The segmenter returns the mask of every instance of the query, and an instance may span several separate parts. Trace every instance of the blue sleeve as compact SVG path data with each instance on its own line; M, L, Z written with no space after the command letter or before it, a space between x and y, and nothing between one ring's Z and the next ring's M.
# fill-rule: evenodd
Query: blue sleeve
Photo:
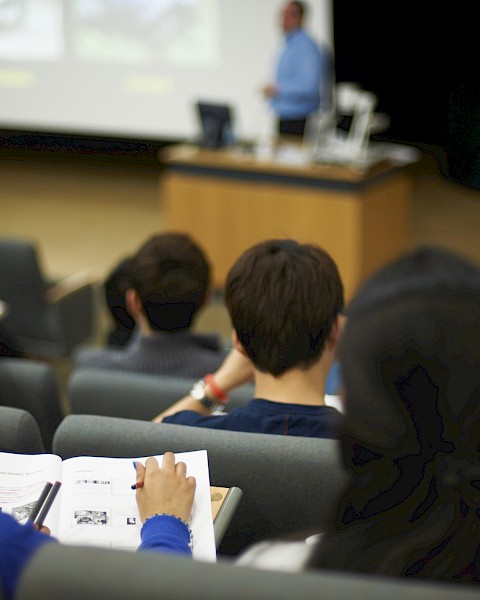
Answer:
M14 596L15 590L19 580L22 571L28 562L39 548L45 543L51 542L56 540L45 534L38 531L29 523L22 525L18 523L9 515L0 513L0 580L5 600L11 600Z
M157 515L148 519L143 525L141 532L141 543L138 550L150 550L172 554L186 555L192 557L191 545L190 532L186 524L176 517L168 515Z
M216 419L224 419L228 414L207 416L193 411L185 410L164 418L162 422L166 423L213 428L216 428L217 424L222 425Z

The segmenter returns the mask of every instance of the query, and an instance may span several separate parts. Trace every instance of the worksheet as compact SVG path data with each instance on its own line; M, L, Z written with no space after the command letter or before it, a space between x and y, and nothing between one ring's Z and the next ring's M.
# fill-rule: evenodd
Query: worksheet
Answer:
M130 488L137 481L133 461L145 462L146 457L129 458L77 457L64 460L54 454L24 455L0 453L0 509L22 523L26 522L31 511L47 482L61 481L62 485L44 524L50 528L52 534L62 542L68 544L91 545L136 551L140 543L141 524L135 498L135 491ZM190 524L193 536L192 545L193 558L211 561L216 560L207 452L201 451L174 454L177 461L186 462L188 476L193 475L196 479L196 489ZM157 456L160 465L163 456Z

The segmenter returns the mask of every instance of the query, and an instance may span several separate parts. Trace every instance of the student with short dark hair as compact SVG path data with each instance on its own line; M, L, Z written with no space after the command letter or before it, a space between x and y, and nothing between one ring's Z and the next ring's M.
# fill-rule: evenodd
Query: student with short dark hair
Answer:
M198 245L187 235L175 233L166 233L152 236L131 259L128 276L129 284L125 294L125 304L127 312L134 319L136 329L128 343L122 348L89 349L79 353L75 364L75 368L95 368L126 371L156 375L168 375L184 377L196 377L218 367L225 355L218 336L194 333L190 330L197 315L207 301L210 290L210 266L205 255Z
M341 313L343 306L343 286L335 263L325 251L316 246L288 240L269 240L258 244L246 251L231 268L226 281L225 300L232 321L234 349L214 377L210 374L194 386L191 393L157 417L154 421L240 431L325 438L335 438L341 414L335 409L325 405L325 382L335 356L336 345L341 329ZM211 414L227 398L223 392L253 377L255 381L255 398L244 407L237 407L227 414Z
M228 274L225 293L225 300L234 330L242 347L257 369L278 376L293 368L307 369L321 356L336 320L343 308L343 287L338 270L332 258L321 248L287 239L263 242L246 251L235 263Z
M252 546L239 560L240 564L280 570L323 569L462 582L480 582L480 269L461 257L441 249L424 247L404 256L376 273L359 291L346 310L347 319L338 351L345 394L345 414L339 435L343 460L351 475L348 486L337 500L329 525L314 543L280 541Z

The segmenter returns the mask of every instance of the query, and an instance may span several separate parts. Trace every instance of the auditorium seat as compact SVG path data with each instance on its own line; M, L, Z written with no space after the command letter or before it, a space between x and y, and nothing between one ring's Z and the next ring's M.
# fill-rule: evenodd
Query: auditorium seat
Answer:
M150 420L189 392L196 379L111 371L104 369L80 369L73 372L67 383L67 396L71 413L76 414L89 414L146 420ZM227 410L239 405L245 404L253 398L253 386L247 385L235 390L231 395L231 402L226 406Z
M22 409L31 413L38 425L46 452L51 450L54 431L64 417L60 402L60 393L57 379L53 368L47 363L28 359L4 357L0 361L0 405Z
M54 283L44 278L40 264L38 249L32 241L20 239L0 238L0 299L6 303L8 308L2 320L2 325L15 343L16 348L24 354L45 357L68 356L75 346L89 339L94 329L95 306L94 283L84 274L78 274Z
M304 600L334 600L345 599L366 600L423 600L430 598L437 600L477 600L478 586L458 583L441 583L424 580L317 571L298 573L286 573L258 570L239 566L220 560L215 564L191 560L184 557L148 552L131 552L90 547L63 546L59 544L45 544L29 563L21 579L16 600L37 600L55 598L67 598L71 600L103 600L107 598L126 600L137 598L144 600L172 599L191 600L243 600L247 598L269 600L291 600L298 597Z
M211 485L228 487L239 486L243 492L242 499L219 548L221 554L235 554L252 542L295 532L322 529L338 495L348 480L342 464L336 440L282 436L213 430L202 428L89 415L69 415L62 421L54 436L53 451L64 459L80 455L116 457L143 457L168 451L181 452L206 449L208 453Z
M44 453L45 449L43 444L38 425L32 415L28 412L21 409L5 406L0 406L0 451L24 454L31 454Z

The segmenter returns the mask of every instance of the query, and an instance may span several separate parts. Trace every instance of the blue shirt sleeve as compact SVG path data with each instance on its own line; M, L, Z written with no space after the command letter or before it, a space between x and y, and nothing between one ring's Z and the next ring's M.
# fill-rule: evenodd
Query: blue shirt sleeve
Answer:
M227 413L219 415L203 415L195 411L184 410L164 418L162 422L167 423L210 428L214 428L218 425L220 429L223 429L221 421L224 421L225 417L229 417L228 421L230 421L230 413Z
M11 600L14 596L19 579L24 568L35 553L43 544L56 541L56 539L38 531L29 523L22 525L17 522L9 515L0 513L0 580L5 600Z
M168 515L157 515L148 519L143 525L141 532L141 543L138 550L150 550L172 554L176 554L192 556L190 532L186 524L176 517Z

